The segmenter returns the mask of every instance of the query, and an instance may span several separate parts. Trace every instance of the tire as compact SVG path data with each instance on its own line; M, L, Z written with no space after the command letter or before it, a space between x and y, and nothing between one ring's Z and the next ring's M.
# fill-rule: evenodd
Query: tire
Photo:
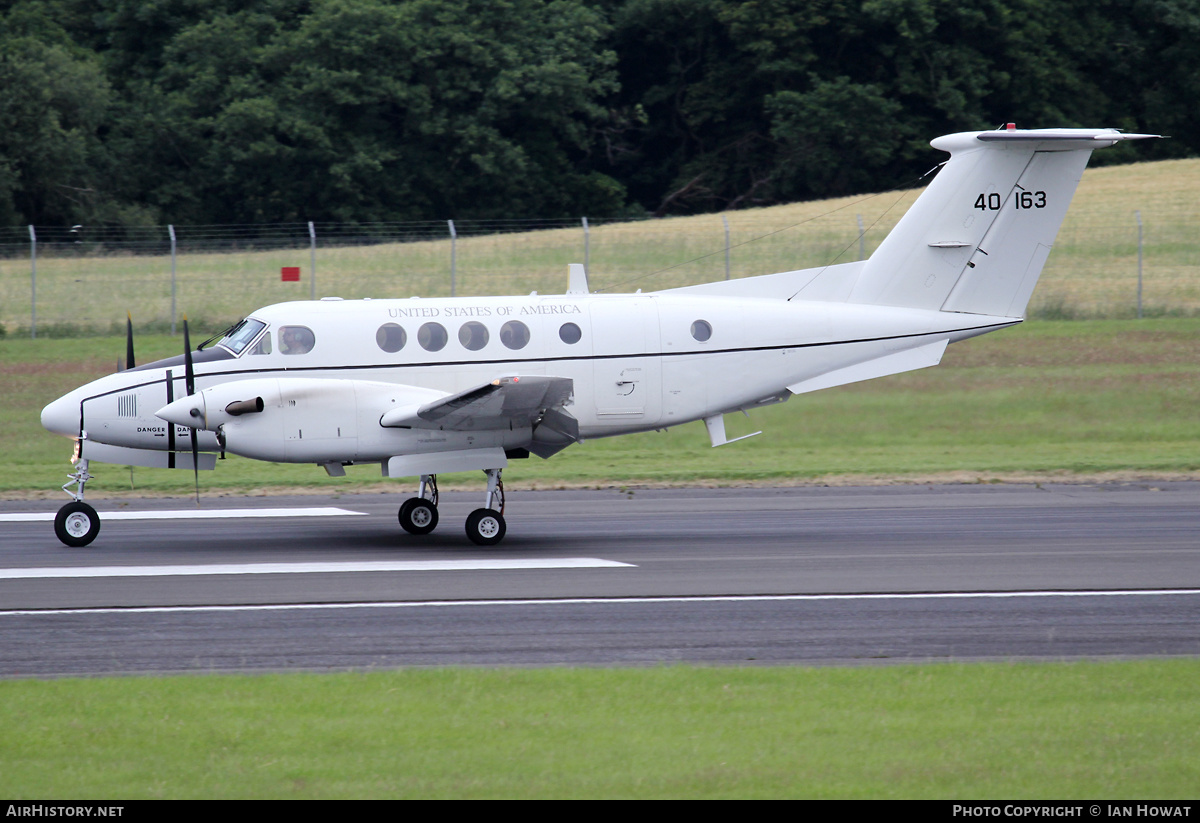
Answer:
M410 534L419 535L428 534L436 528L439 519L437 507L426 498L414 497L404 502L398 511L398 519L402 528Z
M469 539L477 545L486 546L496 545L502 540L506 532L505 520L501 514L491 509L477 509L470 514L466 522L466 532Z
M55 534L62 543L71 547L82 547L91 543L99 534L101 522L95 509L81 500L65 504L57 513L54 522Z

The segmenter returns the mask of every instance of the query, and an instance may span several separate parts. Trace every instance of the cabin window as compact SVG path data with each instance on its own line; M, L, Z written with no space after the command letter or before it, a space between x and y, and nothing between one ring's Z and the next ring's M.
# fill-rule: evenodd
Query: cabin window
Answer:
M426 350L432 352L440 351L448 343L448 332L441 324L434 322L430 322L421 326L418 332L418 341L421 347Z
M405 330L399 325L392 323L383 324L377 331L376 336L377 345L385 352L392 353L399 351L406 345L407 337Z
M312 350L315 344L315 335L308 327L300 326L282 326L279 330L279 345L281 353L287 355L305 354Z
M712 334L712 327L706 320L697 320L691 324L691 334L693 338L699 342L705 342L709 340Z
M518 350L524 348L528 343L530 339L530 330L522 321L513 320L505 323L502 327L500 333L500 338L503 345L509 349L514 350Z
M567 322L561 326L559 332L560 339L567 344L574 344L580 341L582 335L580 327L574 323Z
M487 345L489 338L489 333L486 327L482 323L475 321L471 321L461 325L458 336L461 344L467 349L473 351L477 351L483 348Z

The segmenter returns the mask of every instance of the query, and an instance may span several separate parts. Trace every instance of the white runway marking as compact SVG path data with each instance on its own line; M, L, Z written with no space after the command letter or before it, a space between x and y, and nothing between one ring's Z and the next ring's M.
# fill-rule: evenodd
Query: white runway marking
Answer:
M113 577L160 577L216 575L338 573L347 572L408 572L433 571L525 570L634 567L630 564L591 558L498 559L407 561L371 561L229 564L134 566L8 568L0 570L0 579L98 578Z
M101 521L120 520L206 519L231 518L319 517L338 516L365 516L366 513L331 507L310 508L215 509L196 509L153 511L98 511ZM19 512L17 513L0 513L0 522L17 522L54 521L55 512Z
M482 606L612 605L616 606L661 603L699 603L777 601L881 600L955 599L982 598L1061 597L1166 596L1200 594L1200 589L1179 589L1175 590L1101 590L1079 591L1038 591L862 594L725 596L596 598L462 600L369 602L215 606L144 607L0 610L0 616L34 615L125 614L210 612L296 611L378 608L406 608Z

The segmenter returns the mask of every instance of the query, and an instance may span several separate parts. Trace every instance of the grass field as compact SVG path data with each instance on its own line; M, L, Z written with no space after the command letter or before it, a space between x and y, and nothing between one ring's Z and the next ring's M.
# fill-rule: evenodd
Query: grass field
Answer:
M666 667L640 669L423 669L370 673L174 677L0 682L0 795L9 799L284 798L773 798L1134 799L1194 799L1199 777L1200 660L1159 661L1022 664L954 664L852 668Z
M1030 308L1032 317L1133 317L1137 303L1137 212L1141 215L1145 238L1143 305L1150 316L1194 316L1200 313L1200 199L1200 158L1097 168L1086 171ZM855 260L859 257L858 219L866 230L862 251L869 255L917 197L917 189L729 213L729 275L734 278ZM82 256L48 248L37 260L37 312L40 337L109 332L122 327L128 310L140 330L169 330L171 316L170 257L118 255ZM725 234L720 214L690 217L597 225L590 230L587 253L591 288L616 291L653 290L726 277ZM309 248L305 245L294 249L180 255L177 267L177 312L221 328L260 306L310 296ZM585 260L582 228L459 238L454 249L456 295L559 293L565 288L567 264ZM447 239L356 247L317 247L317 296L336 294L345 298L449 295L451 288L451 242ZM31 291L30 261L27 252L0 260L0 324L11 337L29 336ZM300 266L304 271L301 283L280 283L282 266Z
M730 437L762 429L764 435L712 450L702 423L693 423L663 432L585 442L547 460L515 461L504 476L509 489L623 485L708 485L1016 480L1195 477L1200 468L1200 318L1158 318L1139 321L1038 321L952 346L937 368L799 396L750 416L727 415ZM71 443L41 429L40 407L79 384L112 370L125 345L120 337L36 340L0 339L0 451L5 470L0 473L0 494L58 496L67 471ZM352 467L346 478L330 479L318 467L270 464L231 457L200 477L204 491L262 494L264 489L313 486L324 492L407 488L392 480L383 486L377 467ZM88 494L189 493L194 482L190 472L98 466ZM175 354L179 339L163 336L139 339L142 359ZM471 475L446 475L445 481L477 487L480 480Z

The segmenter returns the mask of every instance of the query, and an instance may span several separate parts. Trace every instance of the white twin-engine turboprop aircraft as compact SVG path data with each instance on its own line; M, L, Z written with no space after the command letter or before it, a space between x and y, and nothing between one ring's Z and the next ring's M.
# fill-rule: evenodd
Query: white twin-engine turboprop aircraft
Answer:
M73 473L64 489L73 499L56 516L56 534L66 545L85 546L99 533L100 517L82 499L90 462L211 470L219 451L276 462L319 464L335 477L351 464L378 463L386 477L420 477L420 492L399 508L399 525L412 534L428 534L438 523L437 473L483 470L488 477L484 505L467 518L467 535L477 545L496 544L506 532L501 472L515 457L550 456L575 442L704 420L713 446L726 444L723 414L787 400L795 394L936 365L948 344L1019 323L1092 150L1146 135L1095 129L1017 130L1011 125L1001 130L952 134L931 142L952 157L869 260L641 294L589 295L584 267L571 265L566 295L292 302L263 307L232 328L214 347L190 351L185 324L185 355L108 375L49 404L41 414L46 429L78 440Z

